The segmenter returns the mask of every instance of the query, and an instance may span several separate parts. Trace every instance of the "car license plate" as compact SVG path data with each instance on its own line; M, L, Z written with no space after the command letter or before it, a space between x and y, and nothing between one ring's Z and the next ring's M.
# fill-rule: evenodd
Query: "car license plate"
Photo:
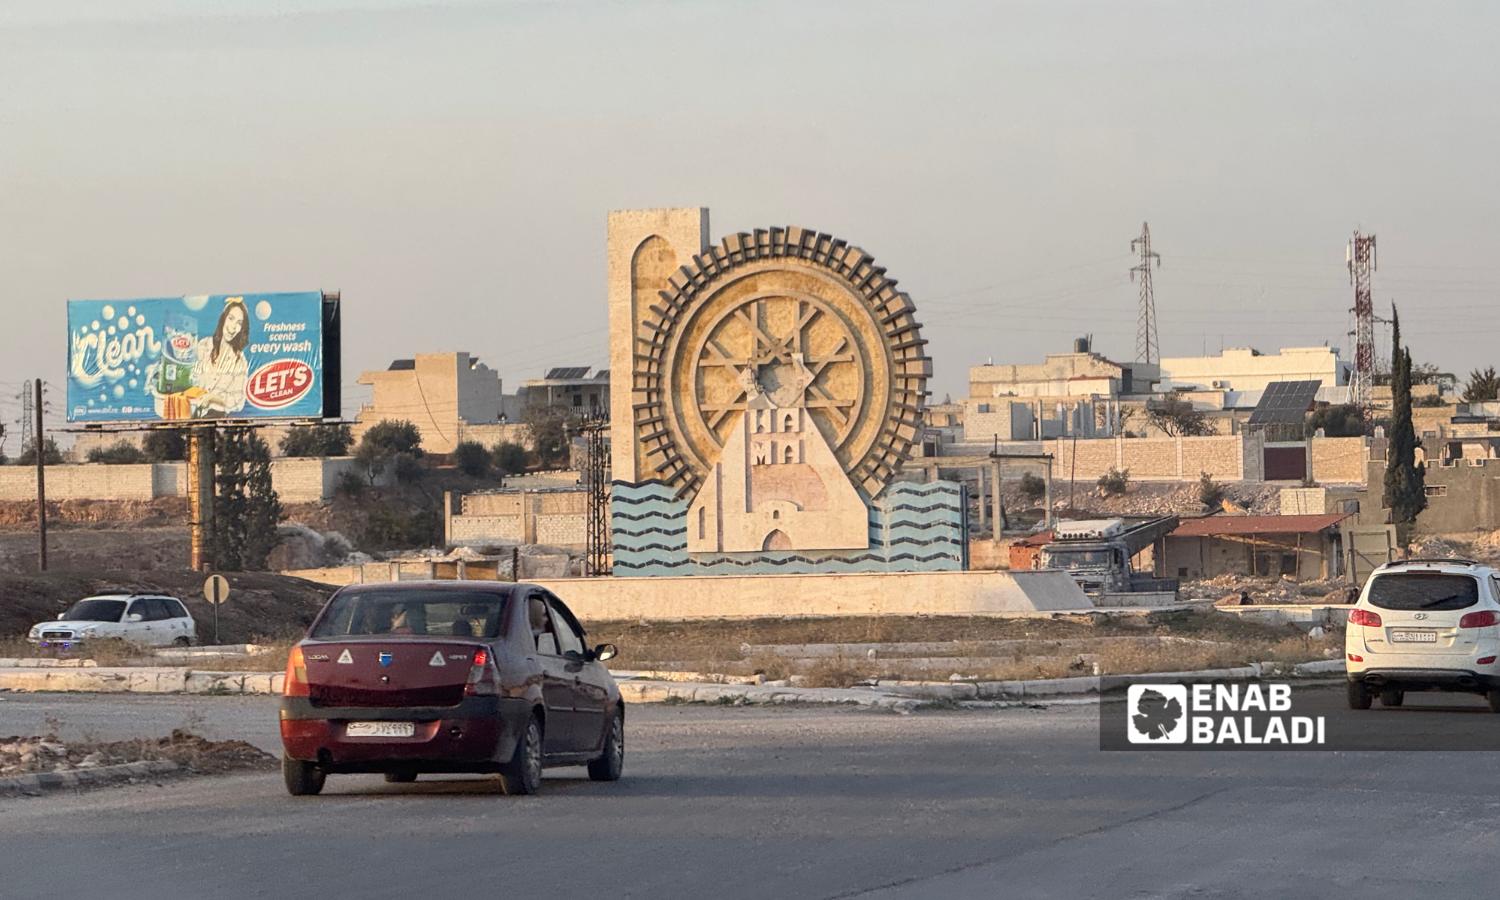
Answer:
M408 722L381 722L357 721L346 724L346 737L412 737L414 733L414 723Z
M1396 643L1437 643L1437 632L1429 630L1405 630L1393 629L1391 633L1391 642Z

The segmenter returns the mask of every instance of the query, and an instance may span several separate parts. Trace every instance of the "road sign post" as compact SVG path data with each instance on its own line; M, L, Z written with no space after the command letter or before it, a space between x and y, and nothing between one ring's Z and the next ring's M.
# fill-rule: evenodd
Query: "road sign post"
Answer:
M214 620L213 625L215 646L220 643L219 626L219 607L227 600L230 590L228 580L221 574L212 574L206 580L203 588L205 599L212 605L214 613Z

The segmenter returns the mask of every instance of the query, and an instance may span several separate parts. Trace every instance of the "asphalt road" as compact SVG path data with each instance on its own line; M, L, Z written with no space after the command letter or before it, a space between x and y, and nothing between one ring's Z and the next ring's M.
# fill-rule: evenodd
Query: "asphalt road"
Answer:
M539 797L505 798L488 779L454 777L387 786L378 776L334 776L321 798L290 798L275 774L173 779L161 784L0 801L0 896L144 898L578 896L677 897L1213 897L1493 897L1500 855L1500 754L1453 752L1099 752L1094 706L896 715L853 711L644 705L631 708L626 778L617 784L591 784L580 770L551 770ZM68 736L154 736L185 725L214 738L239 737L276 749L275 700L266 698L0 694L0 734L37 733L51 716ZM1453 698L1444 706L1361 713L1410 733L1453 727L1491 734L1495 720L1473 698ZM1316 707L1337 710L1342 691L1323 687L1306 695Z

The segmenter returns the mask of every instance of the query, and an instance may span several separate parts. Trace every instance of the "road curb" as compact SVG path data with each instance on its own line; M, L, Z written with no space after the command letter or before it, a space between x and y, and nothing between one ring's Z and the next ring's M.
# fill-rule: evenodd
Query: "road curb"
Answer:
M0 777L0 795L13 794L39 795L48 791L106 785L144 777L151 777L176 772L181 768L174 762L163 760L150 760L124 764L55 772L45 772L16 776Z

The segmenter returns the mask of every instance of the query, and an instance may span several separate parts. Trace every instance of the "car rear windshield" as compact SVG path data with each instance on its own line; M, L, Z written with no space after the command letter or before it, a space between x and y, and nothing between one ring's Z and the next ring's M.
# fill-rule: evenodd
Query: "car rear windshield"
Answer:
M1478 602L1478 580L1468 575L1436 573L1396 573L1376 576L1369 587L1368 597L1372 606L1392 610L1455 610L1472 606Z
M90 598L78 601L64 614L65 619L74 621L119 622L126 606L126 601L119 599Z
M368 636L391 637L471 637L494 638L500 634L508 595L488 592L421 591L368 589L338 594L315 626L311 637L323 639Z

